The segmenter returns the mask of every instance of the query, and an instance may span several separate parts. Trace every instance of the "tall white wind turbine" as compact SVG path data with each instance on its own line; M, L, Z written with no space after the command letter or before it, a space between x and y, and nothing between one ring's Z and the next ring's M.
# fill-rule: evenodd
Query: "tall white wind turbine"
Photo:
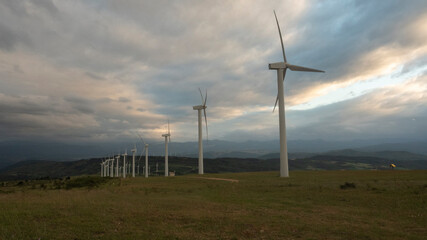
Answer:
M208 132L207 119L206 111L207 105L206 107L207 97L207 89L206 92L205 97L204 99L201 91L199 87L199 91L201 96L202 101L202 105L193 106L193 110L198 110L198 142L199 152L198 157L199 155L198 164L198 173L200 174L204 174L203 157L203 149L202 128L203 130L202 123L202 109L204 114L205 119L206 131L207 136L208 136Z
M162 134L162 137L166 138L165 139L165 176L167 177L169 175L168 168L168 142L170 142L170 135L171 137L169 125L169 119L168 121L168 133L166 134Z
M283 62L269 63L269 70L277 70L278 95L277 96L275 105L273 109L273 113L278 101L279 103L279 117L280 139L280 177L289 177L288 162L287 146L286 135L285 112L284 101L284 84L283 84L287 69L290 69L292 71L317 72L323 72L325 71L304 67L300 66L292 65L287 62L282 36L278 20L275 11L274 12L275 16L280 38L282 48L282 52L284 61Z
M135 177L135 155L137 150L136 145L136 143L133 149L131 149L132 155L132 177Z

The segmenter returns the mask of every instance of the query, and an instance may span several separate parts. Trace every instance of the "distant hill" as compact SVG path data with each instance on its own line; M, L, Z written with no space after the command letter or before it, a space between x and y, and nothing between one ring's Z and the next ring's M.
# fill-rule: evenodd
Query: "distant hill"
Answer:
M331 151L322 154L322 155L341 156L367 157L375 157L387 159L392 160L399 160L403 161L410 160L423 160L427 161L427 156L425 155L417 154L406 151L359 151L351 149L343 149L345 150Z
M357 157L369 157L380 158L390 160L397 160L401 161L414 160L420 160L427 161L427 156L425 155L417 154L405 151L381 151L375 152L363 151L359 151L351 149L342 149L344 150L339 150L322 153L289 153L289 159L294 159L309 158L316 155L333 156ZM272 153L264 155L258 157L264 159L272 159L280 157L280 153Z
M420 141L416 142L412 142L390 143L386 143L371 145L363 147L358 148L355 150L366 151L370 151L374 152L383 151L405 151L420 154L427 155L427 141Z
M396 164L398 169L427 169L427 160L392 160L384 158L364 156L345 156L323 155L316 155L305 158L290 160L289 162L290 170L340 170L369 169L389 169L390 162ZM0 173L0 180L28 179L49 178L57 178L69 176L83 175L100 174L100 165L101 159L92 159L66 162L46 161L25 161L17 163L1 170ZM250 158L224 158L210 159L206 158L204 164L206 173L243 172L268 171L279 171L279 159L275 158L266 160ZM179 175L197 173L198 158L176 157L169 156L169 170L174 171ZM156 156L149 159L151 174L158 175L164 175L164 158ZM143 161L141 161L139 172L143 173L142 169ZM156 164L158 168L156 172Z
M26 160L43 160L66 161L82 159L87 159L116 154L127 146L133 146L134 142L124 143L126 142L76 143L48 142L16 141L4 141L0 143L0 169L18 162ZM323 153L329 151L338 151L341 149L353 149L357 151L368 152L395 151L405 151L420 154L427 154L427 141L409 142L396 143L399 140L362 140L340 141L330 141L319 139L313 140L292 140L288 141L288 147L291 159L308 157L314 155L310 153ZM262 159L275 158L274 156L264 156L267 154L277 152L279 148L279 140L261 141L253 141L237 142L218 140L204 141L205 158L258 158ZM197 157L198 149L198 145L196 141L192 142L174 142L169 143L169 152L171 156L190 157ZM164 152L164 143L159 141L150 140L150 155L162 155ZM141 146L136 146L140 149Z

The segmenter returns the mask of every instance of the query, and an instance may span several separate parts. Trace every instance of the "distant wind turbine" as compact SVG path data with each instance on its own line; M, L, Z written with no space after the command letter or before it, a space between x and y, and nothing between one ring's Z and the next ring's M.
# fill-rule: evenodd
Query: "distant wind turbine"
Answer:
M166 134L162 134L162 138L163 136L165 139L165 176L167 177L169 175L168 170L168 142L170 142L170 135L171 137L169 125L169 119L168 121L168 133Z
M119 177L119 165L120 153L115 157L116 159L116 177Z
M275 11L274 12L275 16L280 38L282 48L282 52L284 61L283 62L269 63L269 70L277 70L278 95L277 96L275 105L273 109L273 113L278 101L279 103L279 117L280 139L280 177L289 177L288 162L287 146L286 135L285 112L284 103L284 84L283 84L286 73L286 71L288 68L292 71L317 72L323 72L325 71L304 67L300 66L292 65L287 62L282 36L278 20Z
M126 178L126 164L127 154L128 156L127 151L127 149L126 149L124 154L122 155L123 157L123 178Z
M202 109L204 114L205 119L206 131L207 137L208 135L208 131L207 118L206 111L207 105L206 107L207 97L207 89L206 92L205 97L204 99L201 91L199 87L199 90L202 102L202 105L193 106L193 110L198 110L198 140L199 152L198 156L199 156L198 162L199 174L204 174L203 157L203 150L202 127Z
M104 177L104 162L103 161L100 163L101 167L101 177Z
M114 177L114 171L113 173L114 167L114 158L109 157L109 160L111 164L110 171L110 177Z
M135 155L137 150L136 145L137 144L135 144L133 149L131 149L132 155L132 177L135 177Z
M144 168L145 176L147 179L149 174L148 169L148 149L149 145L145 142L139 133L137 133L139 138L140 138L142 144L144 144L144 149L142 153L141 152L140 160L141 158L143 153L145 152L145 166ZM170 134L169 132L169 136L170 138Z

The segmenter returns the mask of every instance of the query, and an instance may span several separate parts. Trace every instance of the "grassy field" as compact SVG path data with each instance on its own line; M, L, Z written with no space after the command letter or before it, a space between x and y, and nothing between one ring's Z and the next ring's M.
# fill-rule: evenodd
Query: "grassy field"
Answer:
M426 239L427 233L427 171L389 171L292 171L290 178L279 178L277 172L218 174L207 174L203 177L235 179L239 182L232 182L207 179L200 179L198 175L191 175L165 178L161 177L127 179L75 178L68 180L46 180L0 183L0 240L19 239Z

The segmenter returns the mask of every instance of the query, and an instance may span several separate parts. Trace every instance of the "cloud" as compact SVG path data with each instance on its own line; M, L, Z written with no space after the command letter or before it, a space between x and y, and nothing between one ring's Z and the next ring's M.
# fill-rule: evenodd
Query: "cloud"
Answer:
M371 81L394 73L402 88L380 85L362 94L354 94L346 101L341 97L334 98L334 104L303 111L289 111L288 118L289 135L295 139L329 137L349 138L369 136L379 130L378 134L394 136L419 135L408 127L407 132L390 130L398 124L404 124L405 118L423 119L419 105L425 103L425 97L407 99L403 89L411 91L413 97L423 95L410 89L421 89L419 80L406 81L406 76L412 76L423 69L427 54L426 1L414 1L409 4L391 1L321 1L274 1L268 3L253 1L212 2L190 1L171 2L165 1L148 2L144 1L44 1L9 1L0 3L0 82L2 141L11 138L43 137L49 139L66 139L81 141L123 140L135 137L133 132L140 131L148 138L158 139L163 132L169 117L175 140L184 141L197 139L197 118L192 106L200 104L199 88L208 89L208 116L211 137L223 139L262 139L277 138L277 113L271 114L277 92L276 73L268 69L268 63L282 60L280 42L272 11L275 7L282 29L287 57L290 63L326 70L326 75L287 71L285 85L287 108L314 101L344 87L353 91L357 83ZM395 123L383 123L392 118Z

